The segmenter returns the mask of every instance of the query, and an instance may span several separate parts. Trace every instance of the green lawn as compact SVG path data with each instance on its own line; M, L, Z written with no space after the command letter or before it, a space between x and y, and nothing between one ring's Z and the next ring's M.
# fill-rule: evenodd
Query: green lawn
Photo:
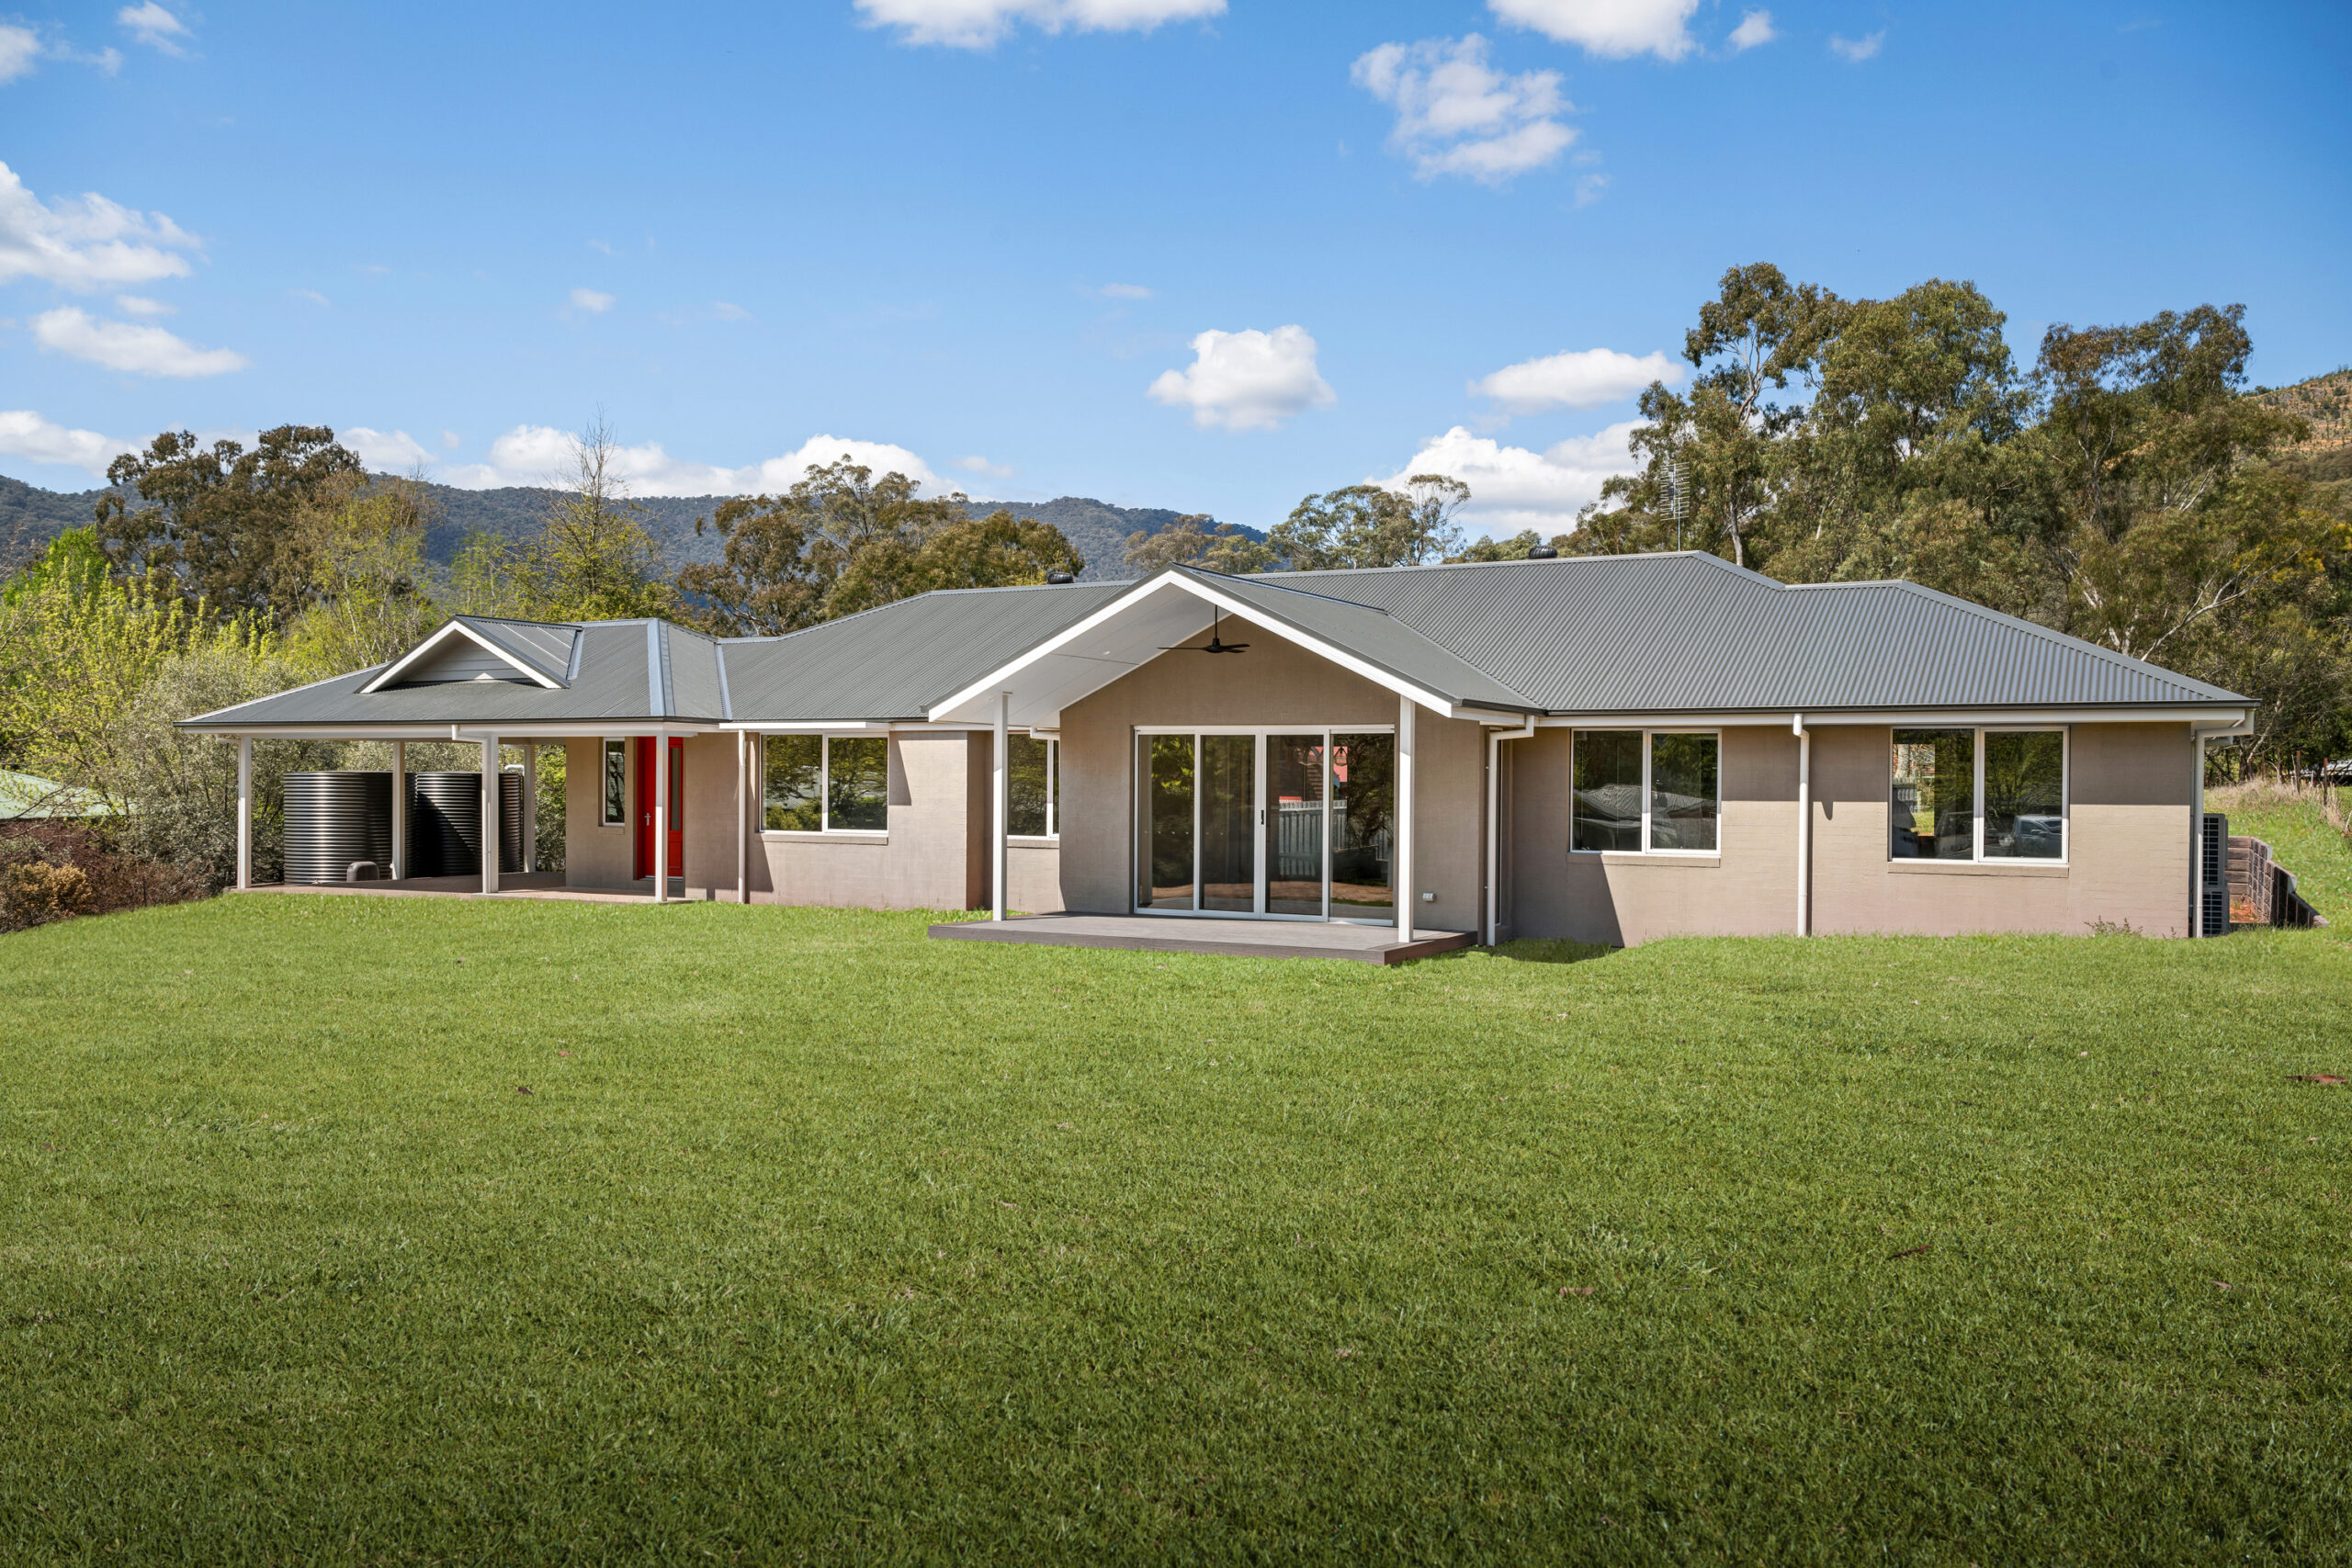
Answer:
M2352 1489L2352 1091L2290 1080L2352 1067L2352 948L2341 929L2182 942L2109 938L1674 942L1600 957L1545 949L1455 955L1399 969L927 942L918 918L854 913L260 896L70 923L0 940L0 1558L207 1562L1488 1561L2340 1562Z

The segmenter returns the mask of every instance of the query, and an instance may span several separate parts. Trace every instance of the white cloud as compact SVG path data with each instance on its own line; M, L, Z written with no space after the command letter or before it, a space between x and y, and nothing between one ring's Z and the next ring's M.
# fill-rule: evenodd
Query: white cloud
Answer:
M591 239L586 242L587 247L608 256L616 255L615 249L609 242L602 239Z
M1154 291L1150 288L1140 285L1123 283L1107 283L1101 286L1098 291L1102 297L1115 299L1137 300L1147 300L1154 297Z
M748 310L729 302L721 300L714 302L711 308L713 316L723 321L741 321L752 319L752 314Z
M1769 10L1756 10L1745 13L1740 23L1728 36L1727 42L1735 52L1741 52L1774 40L1779 35L1772 25L1771 15Z
M1488 67L1487 39L1474 33L1457 40L1428 39L1410 45L1383 44L1354 61L1351 80L1397 111L1390 145L1412 157L1419 178L1456 173L1492 185L1555 161L1577 134L1553 117L1571 107L1560 96L1558 73L1544 71L1508 76Z
M327 296L318 290L308 288L297 288L289 291L292 297L311 302L322 307L330 306L331 302Z
M43 348L116 370L148 376L190 378L212 376L246 368L250 361L232 350L200 350L161 327L96 319L78 308L64 307L37 315L30 323L36 342Z
M1879 54L1886 33L1883 29L1858 39L1849 39L1838 35L1832 35L1827 42L1831 51L1849 63L1859 64Z
M185 53L182 42L192 39L192 33L180 19L153 0L144 0L141 5L123 6L117 14L118 23L130 30L137 40L168 54L180 55Z
M94 66L112 76L119 71L122 60L119 51L109 47L94 53L81 52L62 40L44 41L38 32L17 24L0 24L0 85L31 73L42 58L52 58Z
M149 318L175 313L177 308L165 302L141 296L124 294L116 296L115 302L117 308L127 314Z
M1168 369L1151 383L1148 395L1167 406L1190 409L1195 426L1237 431L1275 428L1307 407L1329 405L1337 396L1319 374L1316 362L1317 345L1302 326L1292 324L1268 333L1250 329L1239 332L1204 331L1192 340L1195 361L1183 370Z
M569 297L570 304L575 309L593 314L604 313L616 301L614 295L582 287L571 290Z
M1510 412L1522 413L1555 408L1583 408L1632 397L1657 379L1672 384L1681 379L1682 368L1661 351L1637 356L1604 348L1563 353L1513 364L1470 384L1469 391L1491 399Z
M454 450L462 445L462 439L457 432L445 428L441 433L441 444L445 449Z
M1685 25L1697 7L1698 0L1488 0L1490 10L1501 20L1535 30L1559 42L1575 44L1600 57L1623 58L1648 51L1668 62L1679 60L1696 46Z
M1015 472L1012 465L992 463L983 456L973 455L955 459L953 466L965 471L986 477L1002 479L1011 477Z
M94 193L45 204L29 192L15 171L0 161L0 283L28 276L86 293L101 287L141 283L189 274L187 259L175 252L195 248L198 242L164 216L130 209Z
M112 457L123 452L142 449L146 441L111 438L88 430L63 427L29 410L0 412L0 454L20 457L34 463L80 468L101 479Z
M634 494L651 495L779 493L802 479L808 466L831 463L845 456L880 474L897 470L933 493L950 490L923 460L907 448L889 444L817 435L786 455L733 468L673 457L658 442L617 447L610 469ZM436 476L444 482L470 489L560 484L571 468L572 435L554 427L518 425L493 440L485 463L456 467Z
M856 0L864 26L899 28L902 42L977 49L989 48L1023 21L1049 34L1064 31L1148 31L1165 22L1216 17L1226 13L1226 0Z
M339 443L359 456L371 471L408 473L430 463L431 453L404 431L380 432L363 426L342 428L336 433Z
M1541 452L1500 444L1459 425L1427 442L1396 474L1373 481L1398 488L1414 473L1446 473L1468 484L1473 494L1459 516L1468 527L1500 534L1532 528L1550 535L1570 529L1579 508L1599 498L1601 483L1611 475L1635 469L1627 441L1639 423L1632 421L1611 425L1592 436L1567 438Z
M0 85L30 73L43 51L39 36L24 26L0 25Z

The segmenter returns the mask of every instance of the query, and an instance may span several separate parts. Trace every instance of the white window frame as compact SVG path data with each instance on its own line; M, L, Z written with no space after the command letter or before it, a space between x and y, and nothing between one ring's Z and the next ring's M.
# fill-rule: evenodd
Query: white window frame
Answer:
M1918 724L1888 727L1889 781L1885 797L1889 811L1885 852L1889 863L1911 866L1967 865L2003 867L2065 867L2070 864L2072 845L2071 809L2071 725L2013 725ZM1973 735L1973 841L1971 857L1965 861L1940 857L1894 856L1894 852L1892 735L1903 728L1919 731L1971 731ZM1987 736L2004 733L2058 734L2062 742L2061 812L2061 855L2053 858L2012 856L1990 857L1985 852Z
M1058 761L1058 737L1041 735L1023 730L1018 738L1038 740L1047 748L1046 762L1046 795L1045 831L1041 834L1008 833L1009 838L1018 842L1034 845L1058 841L1059 833Z
M1638 855L1664 859L1716 859L1721 857L1723 836L1723 752L1721 729L1700 727L1638 728L1642 737L1641 815L1641 849L1634 851L1577 849L1574 840L1574 779L1576 736L1585 732L1623 732L1638 727L1616 727L1596 724L1572 728L1569 770L1570 853L1591 855ZM1662 735L1701 735L1713 737L1717 745L1716 811L1715 816L1717 844L1713 849L1697 850L1658 849L1651 845L1654 738Z
M820 827L817 829L769 829L764 827L765 745L774 740L803 738L805 731L797 734L768 733L760 736L759 774L761 782L761 837L782 840L807 840L822 837L859 841L886 841L889 829L837 829L831 824L831 746L837 739L881 739L885 747L886 780L886 821L888 809L888 736L867 732L817 735L820 743L819 796Z
M625 829L628 826L629 758L631 744L628 738L605 737L600 739L598 783L599 799L599 825L605 828ZM615 747L620 748L622 789L622 800L618 817L609 815L612 803L608 791L609 771Z

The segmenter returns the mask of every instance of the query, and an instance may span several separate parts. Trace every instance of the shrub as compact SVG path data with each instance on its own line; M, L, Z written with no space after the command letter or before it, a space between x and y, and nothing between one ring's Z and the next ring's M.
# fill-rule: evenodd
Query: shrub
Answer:
M167 864L122 848L105 829L76 822L37 821L0 824L0 931L21 930L61 919L187 901L202 897L207 890L202 876L192 869Z

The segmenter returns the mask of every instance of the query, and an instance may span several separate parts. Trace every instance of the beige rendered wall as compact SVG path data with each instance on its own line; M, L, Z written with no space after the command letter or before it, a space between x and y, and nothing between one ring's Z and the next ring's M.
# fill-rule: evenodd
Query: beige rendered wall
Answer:
M1241 726L1311 729L1354 725L1395 727L1400 710L1397 697L1386 689L1267 632L1253 627L1244 654L1214 658L1180 649L1164 653L1061 713L1062 804L1059 864L1062 901L1069 909L1124 913L1132 908L1129 884L1136 811L1133 733L1137 727ZM1481 726L1420 710L1416 723L1417 793L1415 865L1420 889L1439 895L1418 908L1417 924L1441 930L1476 930L1482 894L1484 741Z
M972 737L962 731L910 732L891 733L888 744L888 831L876 837L758 833L751 852L753 902L860 908L961 909L986 902L984 825L977 858L970 797ZM978 752L985 759L989 737L981 735ZM731 858L725 885L731 889ZM982 771L983 801L988 775Z
M1892 861L1888 856L1891 730L1882 727L1822 729L1815 739L1815 931L1947 934L1991 931L2086 933L2095 921L2127 922L2137 931L2158 936L2188 934L2196 745L2186 724L2121 724L2071 726L2067 865Z
M1727 726L1722 733L1720 852L1712 856L1669 857L1569 852L1569 729L1544 728L1532 739L1503 743L1510 782L1509 912L1503 935L1630 945L1662 936L1693 934L1756 935L1794 930L1797 742L1785 728Z
M2188 916L2194 746L2185 725L2088 724L2072 727L2068 864L1894 862L1889 855L1890 728L1813 726L1813 929L1818 932L2086 932L2094 920L2124 921L2151 935L2182 934ZM1785 933L1796 929L1795 738L1782 726L1724 728L1721 854L1690 859L1568 852L1568 731L1546 728L1529 740L1506 743L1508 937L1560 938L1629 945L1670 935Z
M627 826L602 826L602 739L591 738L566 741L566 886L592 889L627 889L635 877L633 839ZM635 811L635 766L629 768L630 810Z

